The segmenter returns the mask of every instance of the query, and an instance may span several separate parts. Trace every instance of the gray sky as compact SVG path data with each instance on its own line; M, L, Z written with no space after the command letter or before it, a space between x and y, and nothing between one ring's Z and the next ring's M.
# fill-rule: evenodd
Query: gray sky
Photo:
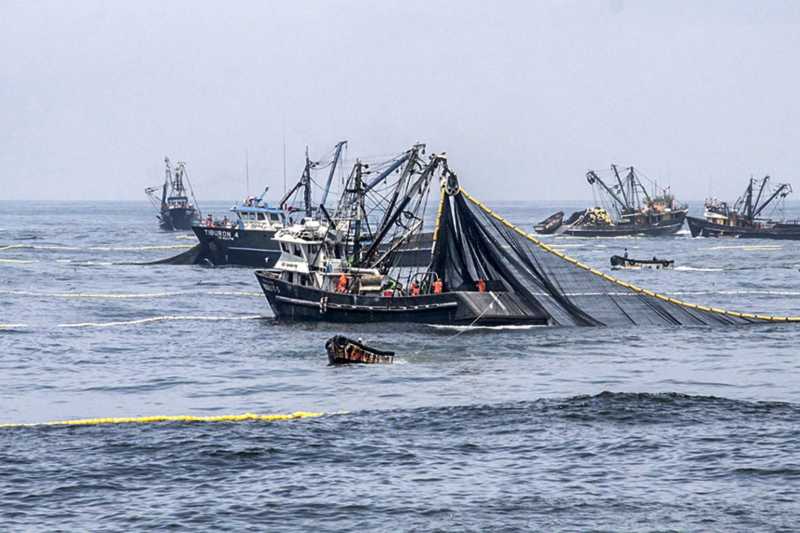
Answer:
M350 140L349 156L391 154L421 140L435 151L446 151L465 188L485 199L591 199L583 174L589 168L607 168L610 162L636 165L686 199L703 199L710 191L732 200L750 175L767 173L794 183L800 193L800 2L669 1L635 2L629 0L512 2L432 1L360 1L210 2L206 1L52 2L0 0L0 199L144 199L143 187L161 182L163 155L186 161L198 199L236 199L244 194L244 153L249 152L252 193L267 183L277 195L282 189L282 138L286 136L290 182L300 172L305 143L313 154L327 152L336 140Z

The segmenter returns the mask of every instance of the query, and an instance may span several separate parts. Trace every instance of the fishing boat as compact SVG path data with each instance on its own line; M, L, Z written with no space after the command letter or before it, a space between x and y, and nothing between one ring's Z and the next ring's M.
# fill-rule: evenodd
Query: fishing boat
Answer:
M256 267L273 266L280 253L279 245L273 239L275 232L285 226L287 214L283 209L271 206L264 201L262 196L246 198L241 204L231 208L235 218L229 220L227 216L220 220L216 220L209 214L204 221L191 227L200 244L202 261L216 266L225 265L236 265Z
M725 237L800 240L800 220L773 220L771 216L764 216L769 206L772 213L781 208L785 199L792 191L791 185L784 183L771 183L770 175L759 180L751 178L743 194L731 205L713 198L704 201L704 218L687 217L687 222L693 237Z
M340 335L336 335L326 342L326 349L330 365L349 364L353 363L370 364L389 364L393 363L395 354L393 351L380 350L366 346L360 340L356 341Z
M165 179L162 186L145 188L145 192L158 212L157 216L161 229L169 231L180 230L188 230L199 221L200 215L188 175L185 162L178 161L173 172L170 159L165 156ZM158 190L162 191L159 198ZM188 195L191 194L191 201Z
M335 172L338 167L343 149L348 141L341 141L335 145L331 161L324 162L311 161L307 149L304 168L298 182L282 196L277 206L270 206L264 199L268 191L268 186L259 197L248 197L241 204L230 208L234 215L232 219L215 220L210 214L200 223L193 225L192 229L199 241L200 249L197 254L197 262L209 263L215 266L232 265L255 267L272 267L281 254L278 242L274 240L275 233L288 224L292 217L300 213L310 217L314 215L315 210L312 198L312 170L320 168L329 168L328 176L322 193L321 206L325 204ZM292 199L302 192L302 205L298 206Z
M633 166L625 168L626 174L622 177L619 166L612 164L610 168L614 181L604 179L594 170L588 171L586 175L587 181L599 195L605 205L575 212L558 228L558 233L572 236L591 237L612 237L637 235L654 236L673 235L681 229L688 211L688 207L677 202L673 194L667 188L656 194L657 185L653 183L653 193L649 192L643 183L640 175Z
M535 231L540 234L553 234L562 226L563 222L564 212L559 210L534 226Z
M658 270L670 268L674 267L674 260L660 259L654 257L651 259L635 259L624 256L615 255L610 258L611 269L653 269Z
M274 238L281 244L282 254L273 269L256 271L256 276L275 315L279 318L298 320L321 320L335 322L419 322L437 324L545 324L548 316L542 311L523 304L516 295L500 284L487 279L467 281L446 288L435 268L430 270L431 250L425 267L407 267L397 260L403 255L397 253L405 243L421 233L430 185L436 175L442 180L456 180L448 168L446 156L433 154L426 163L421 156L423 145L417 145L412 150L398 179L387 188L387 174L367 182L364 166L357 162L335 213L323 221L308 219L278 232ZM367 215L376 212L375 206L368 206L371 198L378 198L384 203L376 222ZM380 184L389 194L370 195Z

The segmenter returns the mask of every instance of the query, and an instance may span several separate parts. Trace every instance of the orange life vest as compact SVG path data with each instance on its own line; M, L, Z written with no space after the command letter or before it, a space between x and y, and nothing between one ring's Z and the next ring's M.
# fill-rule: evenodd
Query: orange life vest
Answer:
M443 290L443 284L441 280L437 279L433 284L433 290L434 294L441 294Z

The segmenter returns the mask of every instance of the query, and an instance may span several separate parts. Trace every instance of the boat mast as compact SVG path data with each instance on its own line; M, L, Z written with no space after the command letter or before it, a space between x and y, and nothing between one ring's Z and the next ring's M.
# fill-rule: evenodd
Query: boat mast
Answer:
M755 212L758 206L763 192L766 186L770 179L768 175L761 180L761 182L758 193L754 202L753 201L754 211L753 217L757 216Z
M172 187L172 172L169 158L165 156L164 160L165 162L165 180L162 192L162 196L161 203L163 209L166 205L166 201L168 188Z
M753 216L752 214L754 209L753 210L752 200L753 192L754 178L751 177L747 188L745 192L744 206L745 210L745 218L752 220Z
M400 162L404 161L408 161L394 191L391 199L384 213L384 216L379 227L381 229L385 226L391 215L392 211L403 188L418 162L419 152L425 149L425 144L416 144L403 155L399 160ZM371 186L377 185L377 180L374 180ZM397 168L394 164L389 169ZM384 174L389 175L385 170Z
M327 198L332 182L334 175L340 156L341 152L343 148L347 143L346 139L345 141L341 141L335 146L335 150L334 155L329 173L320 203L321 205L325 205Z
M619 215L620 214L627 212L627 203L622 201L613 190L613 189L606 184L594 171L591 170L586 173L586 178L589 184L593 185L598 182L601 186L621 208L616 206Z
M791 193L791 189L790 185L786 184L780 184L779 186L768 199L765 200L761 206L757 207L753 215L753 218L757 217L767 206L779 196L783 198ZM768 175L765 179L769 179Z
M438 155L432 155L430 161L415 182L409 186L406 192L403 196L390 216L375 235L369 247L363 256L363 262L366 263L372 258L377 251L382 241L386 236L389 230L404 212L406 207L410 203L414 196L420 192L425 184L429 181L439 164L446 164L446 158Z
M354 227L352 255L352 263L356 265L360 264L361 254L361 231L362 219L365 215L365 208L364 204L365 192L363 185L362 174L362 169L364 165L358 159L355 166L355 175L353 192L356 200L355 205L356 212L355 216Z
M309 160L308 147L306 147L306 160L304 169L300 180L288 191L284 195L279 203L279 208L286 210L286 204L291 197L299 188L304 187L304 209L307 217L312 216L311 193L311 181L310 170L318 164Z
M416 156L416 154L420 149L424 149L425 145L423 144L417 144L403 154L386 169L373 179L365 188L365 192L368 192L376 186L383 182L389 175L397 169L413 155Z
M636 209L641 208L641 203L638 196L638 190L641 190L646 200L649 204L651 202L651 198L645 187L639 179L633 166L631 166L629 171L632 187L637 187L637 203L635 207Z
M301 180L304 188L304 204L306 216L311 218L312 214L311 193L311 180L310 171L312 163L309 158L308 150L308 146L306 146L306 151L305 156L306 160L303 175Z
M628 205L628 200L623 183L619 174L617 166L615 164L611 164L611 168L614 173L616 178L619 185L620 190L623 196L623 199L626 205Z

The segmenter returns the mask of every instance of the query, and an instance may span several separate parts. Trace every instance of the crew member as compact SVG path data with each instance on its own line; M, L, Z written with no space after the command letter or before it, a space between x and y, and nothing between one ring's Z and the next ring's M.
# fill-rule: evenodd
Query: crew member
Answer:
M419 296L420 294L420 288L416 280L413 280L410 286L410 290L411 296Z
M433 283L433 293L436 294L441 294L443 290L443 283L440 278L439 280L438 277Z
M337 292L341 293L345 293L347 289L348 281L347 276L343 273L341 273L338 279L337 288L336 287Z
M483 293L486 292L487 287L486 285L486 281L483 279L479 279L476 283L477 288L479 292Z

